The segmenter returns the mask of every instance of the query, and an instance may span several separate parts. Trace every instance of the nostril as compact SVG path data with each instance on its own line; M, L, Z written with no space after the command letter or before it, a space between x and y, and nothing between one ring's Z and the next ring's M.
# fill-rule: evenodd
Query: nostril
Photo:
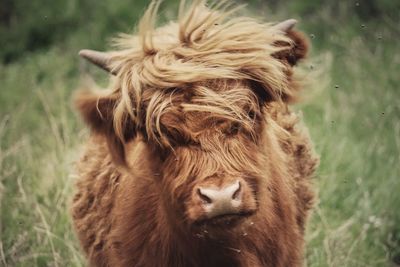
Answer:
M211 198L201 192L201 191L200 187L198 190L197 188L197 193L202 201L203 201L204 204L211 204L212 202Z
M232 197L233 200L238 200L240 198L241 188L241 184L242 183L238 182L238 187L233 194Z

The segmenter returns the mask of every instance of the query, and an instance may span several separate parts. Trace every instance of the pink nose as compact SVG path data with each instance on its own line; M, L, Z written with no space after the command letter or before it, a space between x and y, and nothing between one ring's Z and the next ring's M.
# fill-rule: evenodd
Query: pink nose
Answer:
M203 187L199 187L197 190L198 195L202 201L203 207L207 217L211 218L222 215L228 215L235 214L240 212L240 207L242 203L242 187L240 181L233 182L234 183L219 189L212 187L207 188Z

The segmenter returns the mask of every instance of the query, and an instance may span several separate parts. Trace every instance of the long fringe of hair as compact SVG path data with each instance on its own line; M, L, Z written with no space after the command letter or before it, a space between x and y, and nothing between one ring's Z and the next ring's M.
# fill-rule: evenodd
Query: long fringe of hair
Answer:
M183 111L203 111L226 119L243 123L247 128L252 119L233 103L243 101L250 105L256 101L254 96L244 94L240 87L241 83L222 94L215 92L229 80L238 81L254 81L261 85L272 98L279 99L283 94L288 95L294 94L288 84L285 64L272 56L286 47L276 46L278 42L291 44L291 40L270 25L247 17L234 16L240 7L233 7L226 1L220 1L206 7L206 0L194 0L191 4L187 4L182 0L179 9L178 21L156 28L157 14L161 1L153 1L140 21L137 35L120 34L114 41L115 52L111 52L113 59L112 69L118 70L118 77L114 85L114 93L121 95L114 111L114 126L117 136L123 141L124 126L129 119L140 125L139 117L144 116L148 136L156 139L164 137L160 125L160 118L172 104L173 89L196 88L198 96L194 102L183 105ZM212 88L207 86L209 80L222 81L219 85L214 82ZM146 114L141 114L143 102L148 103ZM151 90L153 94L143 94L147 90Z

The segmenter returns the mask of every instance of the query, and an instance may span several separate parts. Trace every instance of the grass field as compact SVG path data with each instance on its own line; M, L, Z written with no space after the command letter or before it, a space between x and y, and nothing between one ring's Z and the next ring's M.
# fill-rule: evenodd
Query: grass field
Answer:
M335 267L400 266L400 53L397 46L400 41L400 20L385 19L381 21L363 20L346 13L348 6L339 6L339 16L328 8L301 18L287 10L279 9L271 19L284 19L289 16L301 19L300 28L307 32L314 47L310 60L303 65L302 70L310 79L310 90L305 90L305 102L294 108L303 110L303 118L309 129L317 151L321 156L321 165L315 182L319 192L320 201L316 207L307 231L307 266L320 267L326 266ZM61 41L55 42L45 48L22 54L15 60L0 67L0 266L84 266L84 260L71 227L69 208L75 178L72 173L74 160L78 158L80 146L88 134L71 107L70 96L77 87L84 73L90 72L102 85L107 83L103 73L87 66L78 60L77 51L84 46L103 48L106 44L98 45L105 33L96 31L96 22L86 27L73 31ZM131 25L125 20L116 31L130 29L143 7L142 0L139 8L132 12ZM261 16L268 12L264 5L256 7L263 1L255 1L249 8ZM120 11L110 10L112 17ZM171 16L167 10L164 17Z

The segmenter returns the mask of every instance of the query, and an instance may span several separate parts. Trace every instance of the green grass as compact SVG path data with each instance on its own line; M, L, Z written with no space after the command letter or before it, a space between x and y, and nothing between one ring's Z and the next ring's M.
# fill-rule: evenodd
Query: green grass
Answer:
M391 43L389 37L384 41L378 41L371 44L363 37L355 36L345 43L340 34L337 36L338 50L330 50L334 59L332 63L328 87L308 105L304 107L304 116L321 157L318 184L320 195L320 201L313 218L308 237L309 244L308 259L310 266L388 266L388 260L399 253L400 215L398 209L400 202L400 196L397 192L400 187L399 153L400 149L400 103L397 74L400 70L400 55L395 55L395 45ZM341 42L344 47L339 51Z
M312 40L314 48L311 58L302 68L312 82L312 90L305 91L306 102L295 108L302 110L304 118L322 160L315 183L319 191L320 200L311 219L307 234L307 266L353 267L376 266L394 266L393 259L399 261L400 253L400 152L400 93L399 89L400 57L397 46L400 40L398 22L387 28L387 22L367 22L354 18L337 21L327 9L303 18L301 27L315 36ZM87 66L79 62L76 52L83 46L105 47L98 44L103 34L88 36L85 30L77 30L62 40L43 50L25 53L17 60L7 65L0 65L0 260L0 266L83 266L84 260L71 227L69 208L74 182L73 163L78 157L82 141L87 134L70 105L70 96L79 83L81 73L87 72ZM103 72L89 68L93 75L104 83ZM275 18L284 18L288 16L287 12L279 9ZM132 20L140 13L134 12Z

